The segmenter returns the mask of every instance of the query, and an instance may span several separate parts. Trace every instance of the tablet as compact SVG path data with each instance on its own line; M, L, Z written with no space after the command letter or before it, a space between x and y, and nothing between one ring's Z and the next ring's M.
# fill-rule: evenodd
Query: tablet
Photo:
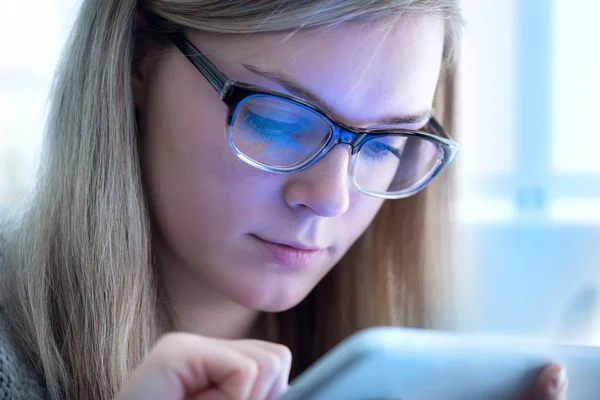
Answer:
M559 345L528 340L521 340L479 335L415 329L383 327L367 329L354 335L342 342L293 381L289 389L279 400L336 400L372 400L391 399L414 400L502 400L522 398L533 386L541 369L554 360L566 366L569 380L568 400L585 400L600 399L600 348L581 346Z

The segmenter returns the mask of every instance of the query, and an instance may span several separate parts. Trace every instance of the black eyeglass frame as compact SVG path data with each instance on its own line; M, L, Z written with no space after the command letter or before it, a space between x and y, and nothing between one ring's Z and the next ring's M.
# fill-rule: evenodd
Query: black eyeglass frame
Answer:
M434 117L430 118L426 125L432 133L417 130L395 129L367 129L351 127L337 120L321 109L298 97L270 90L253 85L232 80L227 77L198 49L187 39L183 32L179 31L168 35L171 41L217 91L222 101L228 106L227 123L228 141L230 146L239 158L257 168L274 173L291 173L300 171L307 168L322 158L337 144L348 144L351 148L351 156L357 155L363 145L373 139L393 135L418 138L432 142L440 147L443 151L443 156L434 172L416 186L407 190L389 193L371 192L363 189L354 181L355 186L363 193L384 199L395 199L407 197L420 191L440 173L442 169L452 161L459 150L459 146L446 132ZM309 109L322 117L331 127L330 137L324 146L308 159L288 167L276 167L256 161L239 151L232 142L231 128L239 105L245 100L254 96L270 96L277 97ZM357 157L351 157L354 163Z

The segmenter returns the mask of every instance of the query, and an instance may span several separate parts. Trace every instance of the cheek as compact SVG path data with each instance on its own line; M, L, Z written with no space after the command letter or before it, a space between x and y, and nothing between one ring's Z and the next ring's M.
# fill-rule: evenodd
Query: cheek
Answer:
M348 232L348 248L361 236L371 223L377 214L385 200L366 196L356 191L351 198L350 208L344 216L345 220L342 232Z

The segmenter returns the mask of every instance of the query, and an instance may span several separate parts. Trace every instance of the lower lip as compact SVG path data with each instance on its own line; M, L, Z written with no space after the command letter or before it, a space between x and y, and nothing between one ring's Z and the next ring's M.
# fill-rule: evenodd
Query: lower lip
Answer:
M279 244L264 240L255 236L258 241L267 251L277 264L286 267L293 269L303 269L314 263L324 252L324 250L305 250Z

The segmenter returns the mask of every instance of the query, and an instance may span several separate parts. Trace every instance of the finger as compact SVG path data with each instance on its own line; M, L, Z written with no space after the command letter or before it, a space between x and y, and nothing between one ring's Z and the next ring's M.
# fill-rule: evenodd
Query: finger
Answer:
M219 393L227 398L248 399L252 389L258 373L258 366L255 361L234 349L224 346L218 341L199 337L194 335L177 333L167 335L161 339L119 393L118 400L147 400L182 399L196 395L208 391L214 399Z
M558 364L552 363L545 367L540 374L537 381L535 400L566 400L567 384L566 369Z
M275 399L286 390L291 366L291 353L287 347L277 344L255 340L241 340L234 343L235 348L247 356L255 360L259 367L258 375L250 397L253 400Z
M266 397L267 400L276 399L286 391L288 390L289 384L289 379L292 363L292 354L289 348L280 344L263 341L249 341L251 342L267 351L274 353L280 359L278 376L271 390Z

